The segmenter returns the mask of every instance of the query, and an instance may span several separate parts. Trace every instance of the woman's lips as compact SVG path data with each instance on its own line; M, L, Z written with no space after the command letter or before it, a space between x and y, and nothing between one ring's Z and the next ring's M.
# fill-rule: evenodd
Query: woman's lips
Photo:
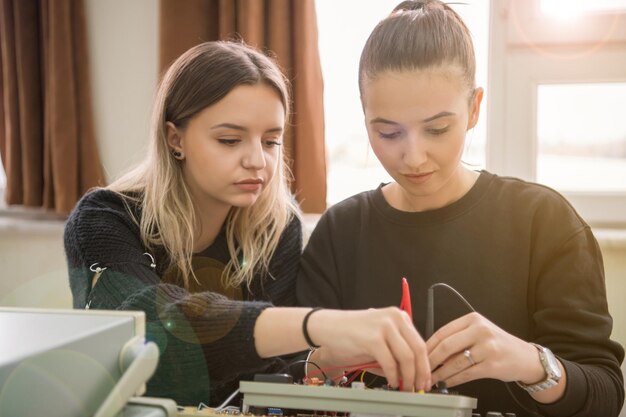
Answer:
M430 172L421 174L403 174L404 177L409 181L416 184L422 184L428 181L432 176L434 172Z
M245 191L257 191L261 189L263 185L264 181L262 179L258 178L249 178L251 179L246 179L236 182L235 185L241 189Z

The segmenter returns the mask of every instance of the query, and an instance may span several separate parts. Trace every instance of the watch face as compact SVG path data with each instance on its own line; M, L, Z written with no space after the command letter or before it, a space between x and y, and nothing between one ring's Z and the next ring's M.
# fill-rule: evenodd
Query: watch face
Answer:
M546 349L546 358L548 365L555 376L556 378L560 378L561 376L561 370L557 360L553 353L548 349Z

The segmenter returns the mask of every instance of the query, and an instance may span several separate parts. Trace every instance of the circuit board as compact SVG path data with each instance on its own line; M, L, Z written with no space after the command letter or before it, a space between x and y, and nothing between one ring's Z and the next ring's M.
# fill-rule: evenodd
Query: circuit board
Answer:
M176 415L178 417L194 417L198 416L198 417L202 416L207 417L228 417L232 414L216 412L215 409L211 408L198 409L197 407L185 407L178 411Z
M250 407L272 407L294 409L319 410L365 414L388 415L414 417L472 417L472 411L477 405L477 400L470 397L446 394L414 393L373 389L358 389L330 386L317 386L244 381L240 381L240 390L243 395L243 405L242 412L246 413Z

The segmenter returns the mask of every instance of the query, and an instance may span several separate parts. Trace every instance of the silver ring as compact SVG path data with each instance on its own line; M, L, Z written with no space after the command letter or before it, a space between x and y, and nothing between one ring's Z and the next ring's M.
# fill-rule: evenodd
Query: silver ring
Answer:
M463 354L467 359L470 363L470 366L472 366L476 365L476 363L472 357L471 353L469 349L465 349L463 353Z

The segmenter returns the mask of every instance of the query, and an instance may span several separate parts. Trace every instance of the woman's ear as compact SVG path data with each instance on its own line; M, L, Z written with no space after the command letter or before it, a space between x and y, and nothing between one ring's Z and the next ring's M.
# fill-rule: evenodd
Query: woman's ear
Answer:
M472 99L470 105L470 112L468 122L467 130L473 129L479 120L480 108L484 92L483 88L479 87L474 90Z
M181 133L177 127L173 123L168 121L165 125L165 133L168 146L171 151L177 151L182 152L182 137Z

